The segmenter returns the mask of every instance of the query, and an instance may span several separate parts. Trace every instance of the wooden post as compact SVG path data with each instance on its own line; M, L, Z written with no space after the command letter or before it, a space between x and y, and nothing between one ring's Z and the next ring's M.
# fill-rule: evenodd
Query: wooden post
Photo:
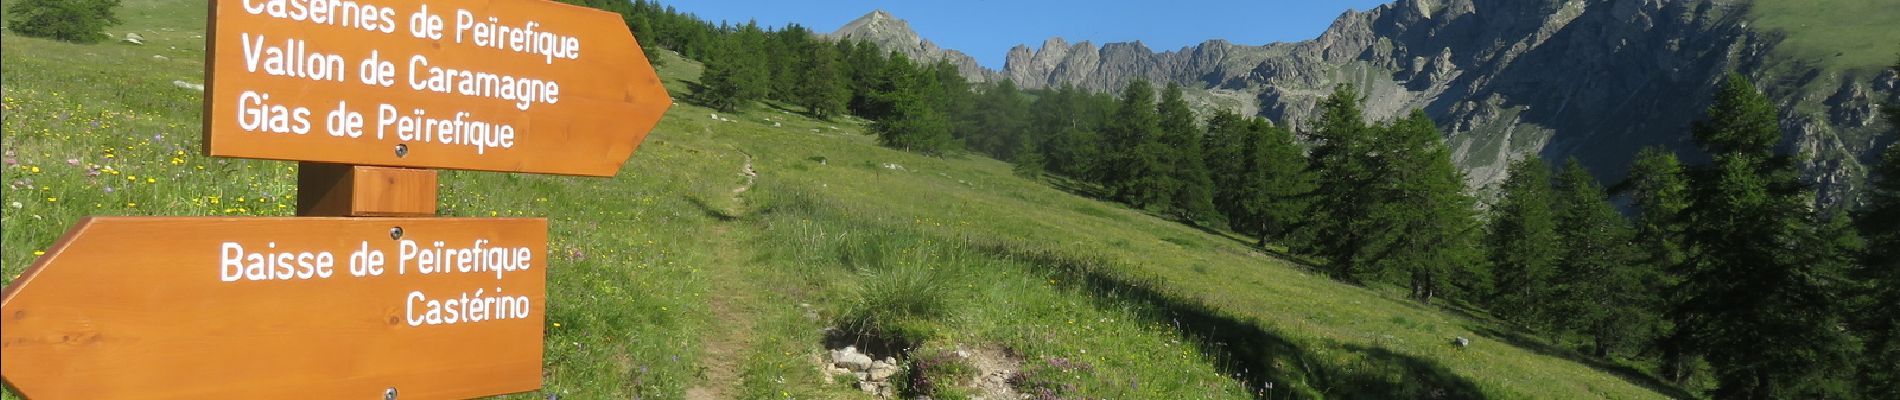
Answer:
M298 169L298 216L367 217L434 217L437 209L437 174L435 170L425 169L300 162Z

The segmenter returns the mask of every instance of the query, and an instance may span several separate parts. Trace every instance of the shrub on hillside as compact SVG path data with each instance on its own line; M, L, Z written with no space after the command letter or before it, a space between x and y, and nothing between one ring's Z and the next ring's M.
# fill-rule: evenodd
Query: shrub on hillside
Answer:
M6 16L7 29L25 36L48 38L81 43L93 43L108 37L103 29L120 22L113 13L120 0L12 0Z

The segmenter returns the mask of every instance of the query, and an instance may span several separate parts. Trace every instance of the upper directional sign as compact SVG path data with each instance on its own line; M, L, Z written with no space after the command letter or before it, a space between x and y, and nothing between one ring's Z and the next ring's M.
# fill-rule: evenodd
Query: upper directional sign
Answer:
M210 5L211 31L208 35L205 149L213 156L375 165L599 176L613 176L672 102L619 14L541 0L212 0Z

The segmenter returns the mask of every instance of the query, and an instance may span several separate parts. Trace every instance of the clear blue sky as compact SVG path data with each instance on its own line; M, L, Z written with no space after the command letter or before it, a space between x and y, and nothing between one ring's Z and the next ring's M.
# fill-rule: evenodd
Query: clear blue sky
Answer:
M1018 0L884 1L858 0L665 0L661 2L713 22L757 20L762 25L777 27L794 22L825 34L875 9L883 9L906 21L928 41L968 53L988 68L1001 68L1008 49L1020 43L1037 49L1045 38L1059 36L1073 43L1084 40L1096 43L1140 41L1156 51L1174 50L1215 38L1250 45L1304 40L1316 37L1341 13L1349 9L1366 10L1389 1L1374 0Z

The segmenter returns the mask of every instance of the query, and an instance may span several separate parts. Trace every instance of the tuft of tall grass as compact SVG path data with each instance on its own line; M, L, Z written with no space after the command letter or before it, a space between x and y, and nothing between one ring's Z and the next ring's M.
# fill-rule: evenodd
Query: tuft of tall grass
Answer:
M955 280L928 266L911 264L896 264L881 270L866 273L848 308L842 314L839 321L840 329L911 345L936 337L941 321L952 314L958 303L960 294L951 285Z

